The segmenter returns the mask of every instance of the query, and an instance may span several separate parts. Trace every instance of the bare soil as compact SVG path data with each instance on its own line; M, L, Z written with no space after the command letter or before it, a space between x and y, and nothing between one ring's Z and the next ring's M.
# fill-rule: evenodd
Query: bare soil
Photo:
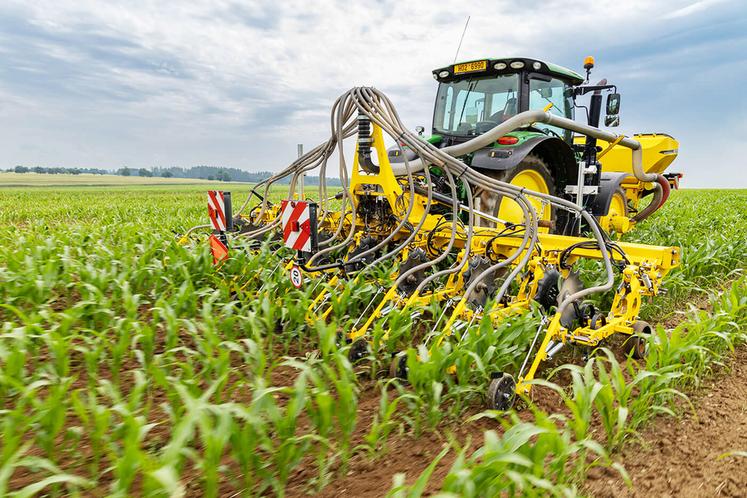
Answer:
M634 485L630 489L614 470L592 469L583 493L600 498L643 497L747 497L747 457L721 456L732 451L747 451L747 362L747 347L736 351L727 368L690 397L696 412L686 405L681 407L685 412L682 418L660 417L642 432L639 441L626 446L616 459L625 465ZM461 425L450 424L435 432L427 431L419 437L408 435L392 438L384 456L372 461L363 454L356 455L349 464L347 475L336 478L317 495L324 497L382 497L390 490L395 473L405 473L407 482L412 483L448 443L449 437L474 449L482 444L484 431L492 429L501 432L500 423L487 419ZM436 492L452 464L457 452L451 451L437 466L426 492ZM553 393L536 390L534 402L543 409L557 412L565 409ZM370 413L378 403L378 396L368 390L361 402L361 433L370 423ZM288 488L289 496L305 496L307 491L297 478ZM465 421L480 410L476 406L473 412L464 415Z
M485 431L492 430L502 434L503 429L499 421L487 418L470 421L470 418L485 410L481 403L465 411L459 423L449 419L434 430L426 429L418 436L413 434L391 435L383 454L377 454L375 460L362 451L351 458L346 475L336 477L325 487L314 496L331 498L344 497L368 498L385 496L391 487L395 474L404 473L406 484L412 484L445 447L453 441L460 447L468 447L468 454L482 445ZM360 442L373 423L373 414L378 408L380 395L371 384L368 389L362 389L358 412L359 422L353 437L354 445ZM544 411L557 413L566 410L558 396L552 391L536 386L533 390L533 403ZM458 452L453 448L436 466L426 489L426 494L437 492L455 460ZM292 478L286 491L288 497L308 496L307 482L308 474L302 467ZM519 413L521 419L532 420L530 410L524 410Z
M668 497L734 496L747 497L747 458L734 456L720 458L723 454L733 451L747 451L747 358L747 348L743 347L735 352L727 367L691 396L695 412L686 404L679 408L685 414L679 419L663 415L644 430L639 441L629 445L615 458L627 468L634 486L630 489L615 470L592 469L584 491L588 496L607 498L663 496ZM474 450L482 444L485 430L503 431L497 421L485 419L475 422L465 422L483 408L476 406L462 417L463 424L448 422L436 431L427 431L418 438L411 434L391 437L385 456L378 456L374 462L363 454L358 454L350 460L347 474L332 481L316 496L329 497L384 497L392 485L394 474L405 473L407 483L413 483L451 439ZM362 390L359 412L359 424L354 437L359 440L369 427L380 396L374 391ZM535 387L532 402L547 413L565 412L566 408L555 393ZM426 489L426 494L437 492L457 454L453 449L438 464ZM307 496L308 490L298 474L288 488L288 496ZM706 295L691 304L699 310L711 308ZM684 312L672 316L665 325L669 328L676 326L684 316ZM614 341L608 346L614 351L620 351L621 341ZM552 380L562 385L567 384L562 373ZM520 415L532 418L526 410ZM618 361L627 361L620 353Z
M727 453L734 451L747 451L747 354L747 348L743 347L735 352L725 372L713 379L709 379L702 388L691 396L696 412L689 409L682 418L660 417L643 431L639 442L626 446L617 459L624 464L632 480L632 489L628 486L614 473L591 473L585 491L591 496L602 498L641 497L747 497L747 458L735 456L723 457Z

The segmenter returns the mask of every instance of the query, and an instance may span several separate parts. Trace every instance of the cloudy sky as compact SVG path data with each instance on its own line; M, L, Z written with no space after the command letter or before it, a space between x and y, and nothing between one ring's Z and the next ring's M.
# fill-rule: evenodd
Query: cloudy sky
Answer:
M686 186L747 187L747 167L743 151L747 133L747 2L743 0L601 1L597 0L387 1L366 0L272 1L230 0L172 1L1 0L0 15L0 169L20 164L116 168L121 167L219 165L254 170L278 170L296 156L295 143L316 144L327 137L330 105L339 94L355 85L374 85L389 95L408 126L429 125L436 87L430 70L451 63L467 16L471 17L459 59L524 55L552 61L580 71L584 55L596 56L595 80L606 76L623 94L620 132L667 132L680 140L680 155L672 169L684 172Z

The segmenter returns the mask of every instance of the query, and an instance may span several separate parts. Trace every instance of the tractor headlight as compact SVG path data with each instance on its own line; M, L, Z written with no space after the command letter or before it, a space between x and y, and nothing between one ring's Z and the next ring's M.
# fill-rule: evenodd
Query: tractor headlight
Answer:
M438 73L438 75L441 78L445 78L449 76L449 71L445 70L442 71Z
M507 64L503 62L497 62L499 63L495 63L493 67L494 67L495 70L503 70L507 68Z
M438 80L438 75L434 73L433 74L433 78L436 80Z
M510 67L514 69L522 69L525 65L523 61L515 61L510 63Z
M541 67L541 63L537 62L534 62L532 66L534 70L539 70Z

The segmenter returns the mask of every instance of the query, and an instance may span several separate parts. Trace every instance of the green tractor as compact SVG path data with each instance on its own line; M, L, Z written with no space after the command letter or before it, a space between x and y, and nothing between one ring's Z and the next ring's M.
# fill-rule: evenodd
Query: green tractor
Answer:
M620 96L615 86L603 80L594 85L587 83L594 64L593 58L587 57L584 63L586 78L564 67L530 58L485 59L450 65L433 71L434 78L439 82L433 118L432 135L426 139L440 148L468 141L494 128L513 116L528 110L543 110L573 120L577 109L585 111L588 125L599 128L603 106L603 93L607 95L604 126L617 126L619 122ZM656 206L641 209L641 200L654 192L652 185L638 181L633 174L630 149L583 136L575 136L571 131L536 122L528 127L517 129L499 138L489 146L461 158L472 167L491 177L536 191L563 197L580 202L595 215L604 229L622 234L661 206L666 198L654 199ZM661 175L677 155L678 142L666 134L640 134L633 137L641 143L645 171L658 174L662 186L668 196L670 185L676 185L680 174ZM482 193L475 193L475 208L503 220L518 223L522 218L521 210L513 201ZM545 230L566 234L577 234L581 228L579 221L538 202L535 207L544 222ZM390 163L401 163L414 157L414 152L393 146L388 152ZM588 105L582 106L577 100L590 94ZM438 185L438 169L432 168L434 174ZM417 131L422 135L424 129L418 126Z

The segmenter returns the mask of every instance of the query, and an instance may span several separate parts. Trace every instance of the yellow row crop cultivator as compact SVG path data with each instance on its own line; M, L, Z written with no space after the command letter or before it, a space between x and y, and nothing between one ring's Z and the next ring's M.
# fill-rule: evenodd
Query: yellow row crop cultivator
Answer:
M371 278L371 268L389 265L390 280L377 282L380 289L345 336L352 360L368 353L374 325L385 323L392 310L404 310L417 319L432 302L440 303L441 315L430 317L428 343L432 348L447 340L456 344L472 326L488 317L493 324L537 306L545 314L520 370L496 376L486 390L490 407L501 409L511 406L516 393L527 394L541 364L568 344L592 347L614 334L629 336L625 348L636 358L645 354L645 335L652 330L638 318L643 296L657 296L664 276L679 263L679 249L620 242L615 234L627 231L662 205L678 176L661 174L676 155L677 141L663 134L626 137L599 129L602 93L608 92L606 125L616 125L621 98L612 84L588 85L588 73L594 61L586 60L587 77L542 61L522 59L482 59L433 71L439 83L432 137L407 131L390 100L375 88L355 87L338 98L332 109L332 137L253 190L249 198L232 217L225 193L212 192L210 200L215 259L225 257L226 244L281 235L290 256L285 263L295 284L301 286L305 276L318 282L306 318L311 323L329 318L332 311L330 295L350 280L365 281ZM582 260L595 260L601 276L598 283L585 289L576 271ZM590 294L614 291L610 310L600 310L585 301ZM317 172L320 180L315 196L299 194L304 173ZM272 186L289 179L287 199L277 205L267 201ZM578 98L590 94L587 124L573 120ZM392 358L392 375L407 376L406 358L400 355ZM355 137L357 147L350 167L343 151L343 140ZM342 186L338 192L329 192L326 177L338 176ZM338 162L334 176L327 173L331 158ZM396 144L387 151L385 136Z

